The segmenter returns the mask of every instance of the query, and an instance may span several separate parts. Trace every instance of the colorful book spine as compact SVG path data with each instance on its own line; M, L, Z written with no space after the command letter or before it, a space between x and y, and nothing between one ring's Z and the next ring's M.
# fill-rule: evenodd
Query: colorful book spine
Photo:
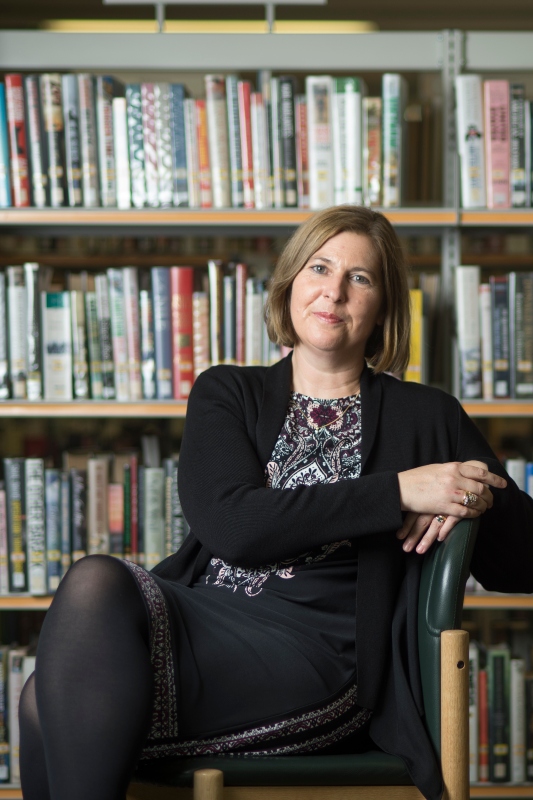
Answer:
M117 203L116 168L113 129L113 99L117 92L117 85L113 77L105 75L99 75L95 79L96 123L97 134L100 184L100 198L102 207L115 207Z
M209 291L210 325L210 342L211 362L213 366L222 363L224 359L223 336L223 267L221 262L216 260L209 260L208 265Z
M401 75L394 73L384 73L382 81L383 134L382 138L383 154L383 207L399 207L403 201L405 177L403 173L403 164L405 152L405 136L404 113L406 103L407 89L406 81Z
M8 700L8 659L9 647L3 645L0 649L0 783L9 783L10 771L9 719Z
M110 550L108 519L108 458L95 456L88 459L87 466L87 550L88 554L109 554Z
M170 103L172 159L173 203L174 207L187 206L189 201L187 177L187 162L184 107L185 93L185 86L181 83L174 83L169 86L170 96Z
M123 470L123 507L122 511L123 517L123 557L128 560L132 560L131 524L131 469L130 464L125 464Z
M479 769L479 782L489 782L489 722L488 699L488 674L486 669L480 669L478 674L479 698L479 761L478 765Z
M165 556L171 555L177 551L181 546L188 532L188 526L184 516L178 492L178 472L179 464L178 459L174 458L164 459L163 465L165 480Z
M500 276L490 276L489 281L491 289L492 332L493 350L493 392L494 398L509 398L511 393L510 352L509 319L509 282L507 274Z
M337 204L346 203L361 204L363 200L362 183L362 152L363 148L362 135L362 109L363 83L359 78L334 78L332 101L332 119L334 166L334 197Z
M143 116L141 93L141 84L127 84L126 89L128 136L131 183L131 197L134 208L143 208L146 203L145 160L144 149Z
M284 199L285 207L298 207L298 186L297 175L296 142L295 97L294 79L289 76L281 76L279 80L280 94L280 119Z
M528 399L533 397L533 272L510 272L509 277L509 315L511 386L511 395L519 399Z
M363 102L363 202L368 206L380 206L382 201L382 101L380 97L364 97Z
M153 322L153 307L151 293L149 290L141 289L139 294L140 316L141 367L142 389L144 399L154 399L156 395L155 364L155 352Z
M129 387L128 356L125 319L124 296L124 286L123 273L121 269L109 268L107 272L111 323L111 332L113 355L116 398L119 401L126 401L130 399Z
M259 209L270 208L272 204L272 196L270 184L270 161L268 145L268 123L267 112L263 96L260 92L251 92L250 107L252 141L254 196L255 207Z
M87 341L87 332L85 308L85 298L82 290L70 290L70 305L72 332L72 353L73 375L73 393L74 399L87 399L89 395L89 365Z
M5 91L5 85L0 82L0 208L10 207L12 203L9 158L9 139L7 117L7 109Z
M145 569L150 570L164 558L165 549L164 542L164 470L160 467L144 467L144 546L145 560L144 565Z
M131 558L135 563L139 563L139 554L140 550L139 545L139 467L137 454L131 454L129 461L130 489L131 493L130 512L131 540Z
M47 586L47 590L50 594L56 591L60 583L62 570L61 563L62 548L61 529L61 477L60 470L53 468L46 468L44 476L45 486L45 519L46 541Z
M41 320L39 276L39 265L35 263L24 263L24 269L26 308L25 320L26 324L26 359L27 381L26 387L28 400L41 400L43 393L42 355L41 330Z
M251 85L249 81L239 81L237 86L238 96L241 149L242 160L243 204L245 208L255 208L255 197L253 167L253 150L251 120Z
M209 298L207 292L193 292L193 352L194 374L195 378L205 370L211 366L210 355Z
M9 363L8 343L7 330L6 279L6 272L0 272L0 401L10 398Z
M509 727L509 682L510 662L509 649L492 647L487 651L488 694L489 722L489 777L491 781L500 783L510 781L510 750Z
M192 310L192 299L194 283L194 269L190 267L170 267L171 311L172 342L173 388L173 397L177 400L187 399L190 393L194 379L193 360L193 333Z
M23 674L23 668L24 660L27 648L15 648L8 651L8 677L7 681L8 691L8 721L10 752L10 780L15 783L20 783L20 730L18 716L18 711L19 703L24 681Z
M116 184L117 206L121 209L129 209L131 206L131 194L130 161L128 147L128 133L127 110L126 98L122 97L114 97L112 104L114 145L116 173Z
M226 77L226 89L228 132L229 163L230 177L231 203L232 207L242 207L244 203L243 187L242 154L240 131L240 122L238 88L238 79L236 75L230 75Z
M185 142L186 152L187 176L187 183L188 205L192 208L200 208L199 159L196 116L196 101L190 98L186 98L183 105L184 109Z
M488 283L479 285L479 297L480 319L481 347L482 389L482 396L484 400L493 400L493 371L492 348L492 322L491 299L491 288Z
M71 528L71 554L73 563L83 557L87 555L88 549L87 532L88 515L87 494L87 471L76 468L71 468L69 472L70 492Z
M228 364L236 364L236 280L235 275L225 275L223 279L223 346L224 350L223 355L223 363Z
M521 658L511 658L510 665L510 780L515 783L521 783L526 780L525 757L526 744L525 739L525 724L526 720L525 713L525 661Z
M119 558L123 558L124 554L124 488L123 484L117 483L108 483L108 526L109 530L110 554Z
M27 75L24 80L26 104L26 114L30 164L31 190L32 202L35 207L42 208L48 204L48 181L47 156L44 138L44 126L39 86L39 79L37 75Z
M211 208L213 205L213 192L210 159L206 101L198 98L195 103L196 136L197 140L198 164L199 195L201 208Z
M20 457L3 459L6 496L8 545L9 592L24 592L28 590L27 561L26 512L24 466L24 458Z
M18 207L30 207L30 186L28 145L23 83L22 74L7 73L5 77L5 86L10 153L13 206Z
M7 266L7 300L10 379L13 399L25 399L27 395L27 375L26 342L27 329L26 318L26 292L24 270L22 266Z
M485 145L487 192L487 208L506 208L511 205L510 188L510 89L509 82L505 80L489 80L484 82L484 105L486 140Z
M116 395L115 388L112 338L111 329L111 315L110 311L108 282L106 274L95 275L96 303L97 309L99 337L101 356L102 392L102 396L104 400L114 399Z
M154 83L154 111L157 157L158 189L159 205L163 207L171 206L173 201L173 162L172 158L171 119L170 87L168 83Z
M158 399L171 399L173 395L172 376L171 301L170 270L165 267L151 267L154 340L155 361L156 369L156 393Z
M131 400L139 400L143 398L141 372L141 340L139 306L139 289L137 268L133 267L122 268L124 295L124 309L128 367L129 396Z
M96 112L93 79L91 75L84 73L77 75L79 102L80 146L82 170L82 191L84 207L91 208L99 206L100 200L98 165L97 134Z
M5 481L0 481L0 594L5 596L9 591L9 577L8 560L9 556L8 539L7 516Z
M223 75L208 74L204 76L205 86L209 152L211 171L213 204L214 208L225 208L231 206L231 193L228 136L228 129L226 83Z
M285 204L285 197L283 179L283 160L281 126L280 91L280 79L274 76L270 81L270 103L269 107L270 111L269 117L270 121L269 141L271 152L272 194L273 207L277 208L282 208Z
M460 379L460 389L461 397L471 399L482 397L481 370L481 350L480 323L478 310L480 277L480 269L476 266L457 266L455 272L455 283L457 342L459 357Z
M477 782L479 777L479 752L478 748L479 736L478 678L479 672L479 645L475 642L470 642L469 647L469 757L469 777L470 783Z
M43 355L44 399L54 401L67 401L73 399L73 384L72 380L73 372L70 298L68 292L41 292L41 307Z
M458 151L460 160L460 176L462 208L486 207L485 144L485 133L483 109L483 91L481 75L460 75L455 78Z
M103 395L102 366L98 321L96 291L87 291L85 294L85 315L87 330L87 336L89 363L90 391L90 395L92 399L102 399Z
M142 113L143 133L144 159L146 190L146 202L149 207L157 207L159 202L158 159L155 114L155 88L153 83L141 83L141 90Z
M409 362L404 375L404 380L419 383L424 383L426 378L426 371L425 366L426 356L425 352L424 309L424 292L420 289L410 289L411 317L410 354Z
M145 562L145 540L144 533L145 511L145 480L144 475L145 469L144 465L139 465L138 470L138 485L137 496L138 518L138 535L137 558L137 563L144 566Z
M526 184L526 150L525 127L526 110L525 89L524 84L511 83L510 88L510 169L511 191L511 206L516 207L525 207L528 203L528 188Z
M61 76L56 73L46 73L40 75L40 88L46 144L47 148L48 178L50 189L50 203L52 207L63 207L66 203L65 141L63 113Z
M238 263L235 268L235 353L236 363L241 366L245 366L246 358L246 283L248 276L248 269L246 264L242 263Z
M328 76L307 76L306 81L307 115L308 123L309 171L310 201L310 208L315 209L327 207L333 204L334 200L333 181L333 158L332 127L332 78Z
M308 143L307 120L307 100L305 95L296 95L295 100L296 149L297 167L298 205L301 208L309 208L310 201L309 194L309 158Z
M69 473L63 469L60 474L60 495L61 501L60 516L61 538L61 580L65 575L72 564L71 520L71 507L70 484Z
M33 595L43 595L47 593L48 584L47 575L46 541L45 520L45 500L44 461L40 458L27 458L24 465L25 479L26 516L28 574L28 590Z
M80 108L77 75L62 75L63 112L65 131L65 145L67 192L68 205L72 207L82 206L83 202L82 181L82 166L80 132Z

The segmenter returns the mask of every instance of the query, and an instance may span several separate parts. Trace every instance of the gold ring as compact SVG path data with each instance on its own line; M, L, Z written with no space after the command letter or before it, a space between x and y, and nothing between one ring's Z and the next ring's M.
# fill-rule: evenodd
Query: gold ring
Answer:
M446 515L438 515L435 517L438 523L442 524L446 521L447 517Z
M476 494L469 491L465 491L464 500L463 498L462 504L467 507L472 506L477 502L478 498Z

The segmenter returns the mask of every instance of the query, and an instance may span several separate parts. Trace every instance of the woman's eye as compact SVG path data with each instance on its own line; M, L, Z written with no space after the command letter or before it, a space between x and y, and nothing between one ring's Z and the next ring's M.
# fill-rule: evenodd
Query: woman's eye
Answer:
M356 273L351 276L354 283L362 283L366 284L370 283L369 279L365 276L361 274L357 273Z
M319 274L324 274L326 271L326 267L320 264L316 264L312 266L312 270Z

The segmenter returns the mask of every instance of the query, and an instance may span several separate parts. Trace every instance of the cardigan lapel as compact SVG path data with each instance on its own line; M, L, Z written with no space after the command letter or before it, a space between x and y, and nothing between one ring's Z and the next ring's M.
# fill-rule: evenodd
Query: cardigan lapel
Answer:
M284 422L288 406L292 377L292 351L290 354L266 370L261 405L256 426L256 434L257 450L261 464L264 468L269 460Z
M361 472L362 474L375 441L380 414L382 395L382 384L380 376L373 373L369 367L365 366L361 378L361 403L362 425L362 449Z

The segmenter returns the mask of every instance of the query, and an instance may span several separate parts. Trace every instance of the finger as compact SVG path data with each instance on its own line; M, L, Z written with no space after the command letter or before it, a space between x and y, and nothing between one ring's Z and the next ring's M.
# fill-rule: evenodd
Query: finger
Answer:
M463 477L476 480L480 483L498 488L505 488L507 484L506 480L498 475L492 473L487 469L482 467L478 467L465 462L459 465L459 472Z
M437 539L439 541L444 541L450 532L457 524L460 520L457 518L452 516L448 516L445 522L442 526L438 534Z
M425 553L437 539L440 531L447 523L447 519L446 517L444 523L440 522L440 518L435 517L422 538L420 540L416 547L416 552L421 555Z
M408 512L404 520L402 527L397 531L396 535L398 539L404 539L410 532L419 515L415 512Z
M433 515L422 514L417 516L417 518L414 523L409 534L406 538L402 546L405 552L410 552L416 545L423 536L433 521L434 517Z

